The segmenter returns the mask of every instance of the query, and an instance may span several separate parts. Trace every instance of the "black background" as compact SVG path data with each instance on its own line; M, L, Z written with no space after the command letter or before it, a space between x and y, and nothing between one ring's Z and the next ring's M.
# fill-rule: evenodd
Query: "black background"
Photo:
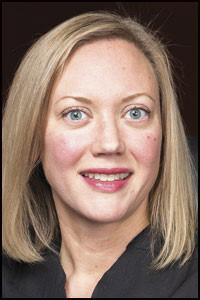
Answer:
M106 10L118 12L125 16L136 16L142 24L152 23L152 28L159 31L159 35L164 43L168 45L168 49L173 58L174 74L175 81L179 98L179 104L188 136L198 136L197 121L198 117L197 108L198 86L197 79L198 65L197 67L198 56L198 2L90 2L2 2L2 68L3 73L2 80L3 100L5 100L9 87L17 67L26 51L32 44L35 40L55 26L69 18L85 12L102 10Z

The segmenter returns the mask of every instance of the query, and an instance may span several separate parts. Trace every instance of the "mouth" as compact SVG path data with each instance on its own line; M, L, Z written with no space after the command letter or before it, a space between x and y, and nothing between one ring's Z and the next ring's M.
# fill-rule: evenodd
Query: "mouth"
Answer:
M82 176L88 178L96 180L99 180L104 182L109 181L109 182L113 181L116 181L123 180L132 175L132 173L121 173L111 174L95 173L89 173L85 172L87 173L81 173Z
M123 180L132 175L132 173L129 169L125 168L95 168L91 169L88 169L81 172L80 173L82 176L87 178L94 179L102 181L114 181Z
M85 182L94 189L103 192L114 192L119 190L123 188L126 184L133 173L128 169L117 168L107 169L103 168L105 169L90 169L80 172L80 174Z

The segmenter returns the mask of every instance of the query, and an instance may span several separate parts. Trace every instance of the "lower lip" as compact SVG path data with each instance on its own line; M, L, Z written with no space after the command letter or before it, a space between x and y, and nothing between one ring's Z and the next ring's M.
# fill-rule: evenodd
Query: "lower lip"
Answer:
M131 176L129 176L125 179L124 180L108 181L103 181L95 179L90 179L89 177L85 177L81 175L84 181L95 190L97 191L104 192L115 192L121 190L128 182Z

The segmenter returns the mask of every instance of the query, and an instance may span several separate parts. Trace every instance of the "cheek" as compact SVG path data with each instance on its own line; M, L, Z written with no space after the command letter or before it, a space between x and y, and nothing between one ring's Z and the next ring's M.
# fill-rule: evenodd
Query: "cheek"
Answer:
M86 144L83 139L82 140L80 136L73 136L65 134L61 134L59 135L55 134L51 134L46 136L45 141L45 148L44 157L45 161L52 164L52 163L56 164L60 168L65 168L66 170L66 166L72 166L78 161L82 154L86 146Z
M146 167L150 167L153 165L158 164L160 160L161 140L162 138L160 134L154 135L156 134L152 134L148 133L150 134L142 134L139 136L134 138L131 143L131 151L138 163L143 165Z

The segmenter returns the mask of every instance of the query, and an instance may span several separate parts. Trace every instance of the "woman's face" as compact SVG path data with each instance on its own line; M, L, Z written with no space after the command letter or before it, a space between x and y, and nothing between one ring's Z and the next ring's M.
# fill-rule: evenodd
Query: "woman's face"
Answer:
M147 210L148 196L151 189L155 182L159 169L162 134L158 86L154 73L150 64L143 54L132 44L120 39L96 41L78 48L67 62L64 71L56 81L51 97L46 129L45 134L45 146L42 161L45 174L52 190L54 200L57 205L63 208L62 213L66 210L93 221L104 222L112 222L119 221L131 216L143 217ZM126 179L122 178L128 175Z

